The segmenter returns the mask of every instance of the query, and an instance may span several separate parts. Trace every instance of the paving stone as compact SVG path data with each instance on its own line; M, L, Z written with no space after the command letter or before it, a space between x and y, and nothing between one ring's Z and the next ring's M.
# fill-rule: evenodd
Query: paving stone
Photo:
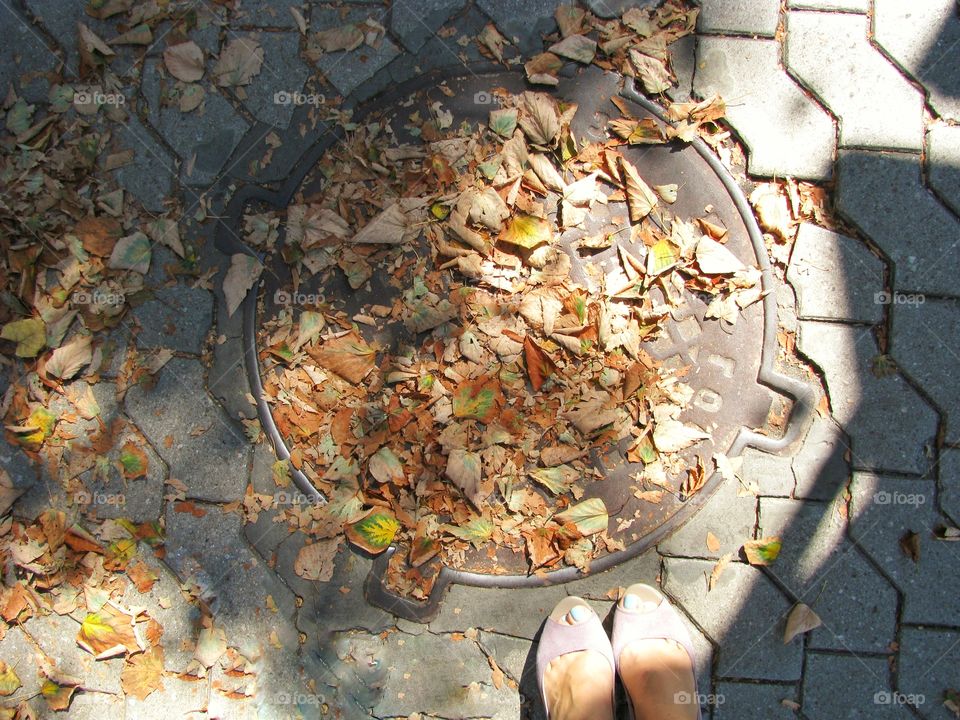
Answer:
M477 0L477 6L491 18L499 30L518 47L521 53L529 56L543 51L542 36L557 30L554 15L556 8L564 4L571 4L560 0Z
M923 100L921 94L869 43L869 21L866 16L810 12L793 12L788 15L786 41L784 53L785 63L840 120L840 146L877 147L918 150L922 147L923 131ZM827 64L823 61L826 56L832 59Z
M846 456L849 450L849 445L841 430L832 418L815 417L800 449L792 461L793 472L796 482L794 497L808 499L830 501L840 496L849 481L850 471Z
M779 283L776 290L778 319L779 325L788 332L796 332L798 326L796 297L792 286L788 283Z
M747 484L754 483L759 487L761 496L770 496L789 497L793 495L796 483L793 471L791 458L774 455L754 448L747 448L743 453L742 477Z
M287 33L260 33L256 35L264 51L264 60L260 74L253 79L250 85L243 87L246 98L242 101L258 120L284 130L289 126L297 105L294 100L302 90L311 73L306 64L300 59L299 44L300 33ZM286 16L292 20L290 13L285 11Z
M736 552L745 541L752 539L756 520L756 497L751 495L737 496L737 483L723 482L714 494L696 514L693 519L685 524L658 545L658 551L665 555L690 557L717 558L729 552ZM706 536L708 531L713 533L721 543L717 551L710 551L706 545Z
M761 717L765 720L794 720L797 716L795 712L782 704L782 700L796 701L797 693L795 686L766 684L719 682L716 686L717 706L713 716L713 720L738 720L751 717Z
M885 702L891 694L887 659L855 656L825 655L810 652L808 656L804 684L802 710L804 717L810 720L836 720L840 718L852 720L905 720L912 717L911 712L901 705Z
M6 471L14 487L25 492L37 482L37 473L36 468L20 447L10 444L4 435L0 435L0 468Z
M379 46L375 48L365 44L350 52L336 52L323 55L315 64L317 68L344 98L348 97L359 87L402 53L389 37L384 37ZM348 7L348 11L342 14L334 8L316 6L312 8L310 26L313 31L341 26L350 23L359 23L369 18L381 24L387 24L387 9L379 6L362 6Z
M125 716L139 720L169 720L173 709L183 718L192 718L191 713L202 713L207 705L209 690L207 681L188 681L173 677L164 677L164 691L151 693L142 701L132 697L125 697Z
M760 500L760 534L765 537L778 536L782 539L782 549L776 563L767 570L801 602L810 605L823 621L823 625L809 633L809 647L858 652L884 652L895 639L897 616L897 592L845 538L845 522L837 511L837 505L770 498Z
M417 54L403 53L386 68L394 82L401 83L420 76L436 68L462 68L464 63L482 62L484 58L480 55L478 44L474 41L484 26L490 22L489 18L471 5L447 25L456 28L457 34L448 38L432 37ZM464 46L459 43L464 36L469 40ZM504 54L509 57L509 47Z
M648 7L655 7L659 4L657 0L584 0L582 4L599 17L607 19L616 18L620 17L625 11L633 7L641 8Z
M182 283L171 287L162 287L153 291L153 298L133 308L132 313L141 329L137 337L137 345L144 349L165 348L178 352L200 355L203 349L203 344L212 321L212 310L213 300L210 292L201 288L193 288Z
M689 100L692 93L692 86L696 63L696 38L693 34L672 42L668 47L670 59L670 64L677 79L677 85L667 90L667 94L674 102L681 102Z
M148 104L148 119L157 131L178 154L181 160L180 172L182 181L192 187L204 187L213 183L218 177L248 128L247 123L220 92L211 86L205 86L207 93L201 107L189 113L183 113L176 107L163 107L161 103L164 87L172 84L169 79L162 83L158 71L159 60L148 59L143 66L141 91Z
M440 612L430 624L430 632L461 632L471 628L494 630L499 633L521 638L532 639L536 636L545 619L556 604L567 595L563 585L527 589L478 588L461 585L452 585L444 598Z
M693 83L694 94L705 97L717 93L726 98L738 98L738 102L729 104L726 117L748 148L748 169L751 174L763 176L786 175L807 179L822 180L831 177L835 142L834 122L827 113L808 97L780 66L780 45L775 41L732 38L700 37L698 43L697 68Z
M675 599L718 646L718 658L714 666L719 677L790 681L798 679L801 673L802 651L798 644L784 645L782 641L782 625L791 605L758 569L737 562L731 563L722 574L712 590L707 593L707 582L715 563L711 561L686 559L666 558L664 562L664 590Z
M77 78L79 57L77 50L77 22L82 22L106 42L116 35L113 23L92 18L84 12L84 5L77 3L67 3L57 6L54 12L50 12L50 4L45 0L25 0L23 4L30 12L56 40L65 53L65 76L68 81ZM120 65L115 57L111 67L115 73ZM9 18L9 10L4 14ZM112 48L116 52L121 48ZM113 68L115 62L118 67Z
M243 533L247 540L262 557L269 562L273 562L275 552L281 543L290 535L291 531L286 522L274 522L273 518L278 516L281 508L279 507L261 511L255 522L246 522L243 527ZM275 461L276 457L270 444L264 441L254 447L250 479L250 484L257 493L274 495L275 501L280 490L272 479L272 465ZM291 487L287 491L291 493L296 489Z
M930 298L923 302L896 304L892 309L892 354L900 368L919 385L943 414L947 442L953 443L960 442L960 388L955 380L956 349L960 343L960 308L956 300L937 300Z
M927 89L931 105L938 114L955 120L960 118L960 81L954 67L956 46L960 39L960 20L957 15L956 3L951 0L930 0L916 4L899 2L895 0L874 0L874 40Z
M495 632L480 631L479 640L481 647L495 659L498 665L505 673L519 684L531 676L536 684L536 651L538 644L527 640L499 634Z
M823 370L834 417L850 438L851 462L854 468L885 469L921 474L928 468L924 447L933 441L937 431L937 416L899 374L893 373L877 377L871 370L871 364L879 352L870 330L831 323L802 322L798 342L799 350ZM897 428L897 442L890 442L889 434L890 428Z
M334 560L334 572L330 582L307 582L293 572L293 562L304 541L303 535L292 535L278 549L275 570L293 591L305 599L297 621L301 630L315 636L335 631L361 629L373 633L383 632L394 625L392 617L383 610L367 603L363 593L363 584L373 562L342 545ZM349 588L349 592L344 592L343 588Z
M134 158L132 162L115 170L114 174L120 186L127 192L131 193L147 210L157 213L163 212L165 208L164 202L172 193L173 181L177 173L173 158L145 127L136 115L131 113L123 124L115 125L112 130L122 149L134 150Z
M902 621L908 623L956 625L955 599L960 591L960 576L953 572L944 572L944 568L952 567L956 563L957 549L952 543L939 541L933 537L933 529L944 522L935 507L935 482L931 480L908 479L864 473L855 473L851 489L851 536L904 594ZM920 560L916 563L901 550L900 541L909 531L920 535Z
M14 10L10 5L5 6L5 47L0 52L0 86L5 94L11 83L17 93L29 103L46 102L50 83L41 73L52 71L59 61L52 48L48 48L42 35Z
M839 156L836 200L837 208L877 244L894 264L895 290L907 293L921 292L946 295L956 295L956 274L951 259L957 255L956 241L960 233L960 222L923 187L919 157L911 154L856 151L843 151ZM910 232L903 233L903 218L910 218Z
M113 718L122 717L124 712L124 700L119 697L107 694L82 692L74 695L69 706L69 717L73 720L101 720L105 718Z
M6 702L16 703L39 693L43 680L39 672L43 658L42 654L36 651L20 627L14 626L6 629L4 636L0 643L0 659L13 669L21 683L21 687L5 699Z
M308 13L304 7L304 3L299 3L292 0L242 0L235 12L231 13L231 24L248 26L279 28L297 28L297 24L289 8L294 7L306 17Z
M466 0L421 0L416 3L401 2L394 5L391 17L391 29L398 36L405 47L412 53L418 52L423 46L443 25L450 17L464 7Z
M945 203L952 208L955 213L960 214L960 126L944 125L935 125L930 128L927 135L927 178L930 186Z
M505 685L498 691L492 684L491 669L485 656L473 641L467 640L456 641L451 636L439 636L429 633L418 636L407 636L397 633L388 636L376 658L386 669L383 695L372 711L376 717L406 717L417 712L442 717L466 717L515 718L519 716L519 699L516 693ZM430 681L410 682L406 678L418 678Z
M939 503L943 511L952 518L954 524L960 526L960 450L950 449L943 449L941 453L939 465Z
M205 595L213 597L223 580L238 566L254 557L252 552L240 539L242 520L238 514L223 512L218 506L204 505L198 507L198 512L204 512L199 517L193 513L175 510L175 503L168 503L166 510L166 551L165 561L181 580L189 579L198 584Z
M175 357L158 372L156 385L151 388L138 385L130 389L126 396L126 410L160 454L169 467L170 474L187 485L187 498L225 502L239 499L245 490L248 448L243 433L208 396L204 389L203 365L198 361ZM173 441L168 448L165 438L173 436Z
M780 15L780 3L776 0L702 0L698 21L698 31L702 33L735 34L746 34L772 37L776 31Z
M649 550L641 555L620 564L609 570L591 575L583 579L567 583L563 586L569 595L577 596L590 600L610 600L615 597L618 588L625 588L640 582L655 586L659 586L660 558L655 550Z
M944 691L948 689L957 689L956 668L960 666L960 632L947 630L927 628L906 627L902 630L898 688L901 694L913 697L924 716L930 720L955 720L956 716L943 705Z
M123 657L106 660L95 660L93 655L81 649L74 640L80 630L80 623L69 616L62 616L52 613L45 616L31 618L23 625L26 631L53 663L58 671L81 680L81 684L89 690L112 693L120 693L120 673L124 663Z
M877 295L884 289L884 264L857 240L809 223L802 223L798 231L786 277L798 293L798 317L805 319L829 319L873 323L880 323L883 319L883 305L877 302Z
M791 9L806 9L849 12L868 13L870 5L870 0L788 0L787 6Z
M257 413L256 408L249 400L250 390L243 358L243 346L240 340L236 338L213 344L213 363L208 372L208 388L221 403L231 417L238 419L255 417Z

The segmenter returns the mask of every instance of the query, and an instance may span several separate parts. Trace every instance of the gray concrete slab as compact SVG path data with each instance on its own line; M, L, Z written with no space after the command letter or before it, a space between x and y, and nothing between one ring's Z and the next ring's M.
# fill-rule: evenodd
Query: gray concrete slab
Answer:
M824 655L811 653L808 657L803 687L802 713L810 720L835 720L842 717L851 720L904 720L913 717L909 710L901 704L890 702L893 693L887 659L853 656Z
M793 685L764 684L721 682L716 684L717 707L713 716L714 720L740 720L741 718L760 717L771 720L795 720L796 714L793 710L783 704L783 701L796 702L798 689Z
M245 490L248 452L247 441L240 427L226 416L205 392L204 368L199 361L175 358L158 371L154 387L134 386L126 395L126 410L153 445L169 467L170 475L184 482L188 487L187 496L196 499L224 502L239 499Z
M904 595L902 619L906 623L956 625L956 615L952 603L960 589L960 576L942 570L956 561L958 551L955 544L938 540L934 537L934 529L944 521L935 509L934 481L882 476L866 473L856 473L851 488L851 536L879 566ZM919 562L909 558L901 547L901 540L909 533L917 533L919 545Z
M796 483L794 497L830 501L839 497L847 486L850 477L849 460L849 443L833 419L816 416L813 421L800 449L792 460L792 468Z
M744 481L748 486L754 482L759 489L761 496L791 497L795 491L796 481L793 471L791 458L772 454L752 448L747 448L743 454L742 474Z
M725 98L736 98L737 102L729 102L726 117L749 149L748 168L752 174L764 176L791 176L814 179L825 179L831 177L835 139L835 126L829 115L806 95L800 88L781 68L779 43L771 40L754 41L736 38L701 37L698 44L697 67L693 82L693 91L702 97L716 93Z
M872 254L860 241L809 223L802 223L799 228L786 277L797 292L799 317L803 319L827 319L871 323L880 323L883 319L883 304L877 302L877 294L884 290L884 265L882 260Z
M869 22L866 16L811 12L791 12L788 16L784 60L787 67L832 111L839 121L839 143L845 147L872 147L919 150L922 146L923 100L921 94L870 44L868 36ZM822 60L828 57L832 59L828 64Z
M954 449L945 449L941 452L939 464L939 502L942 509L953 521L954 525L960 526L960 450Z
M698 21L698 31L702 33L729 34L738 34L773 37L780 20L780 3L776 0L702 0Z
M714 667L717 677L793 681L801 676L802 652L798 644L784 645L782 641L782 624L790 608L790 604L758 569L736 562L729 564L709 593L707 581L715 565L713 561L665 558L663 588L684 609L718 646L718 659Z
M823 370L834 417L850 438L851 462L854 468L889 469L910 473L923 473L929 465L925 448L936 437L937 415L898 373L876 375L872 370L873 359L880 353L869 329L830 323L802 322L798 340L799 350ZM898 428L898 442L890 443L888 434L891 427Z
M303 92L304 85L312 71L300 56L300 36L298 32L270 32L257 34L257 38L264 52L264 61L260 73L252 79L251 83L243 88L244 94L243 104L260 121L281 129L287 129L299 102L305 103L311 100ZM292 21L292 17L285 9L283 13Z
M908 699L912 699L925 717L931 720L952 720L956 717L943 703L945 690L957 690L956 669L960 663L960 631L917 627L905 627L901 637L901 661L898 677L898 691Z
M919 157L913 154L854 151L843 151L838 160L836 202L839 211L876 243L894 265L894 290L908 294L917 292L947 295L956 295L956 269L957 239L960 235L960 221L937 201L923 185ZM903 232L902 218L911 218L910 232Z
M926 155L927 179L930 187L956 214L960 214L960 126L952 125L935 125L930 127L927 134Z
M884 652L895 639L897 616L897 596L895 588L887 582L845 537L846 523L837 510L845 504L829 504L770 498L762 498L760 506L760 534L765 537L780 536L782 543L781 554L767 571L788 589L798 601L810 605L824 623L810 633L809 647L858 652Z
M917 81L922 84L928 94L929 102L936 114L955 120L960 119L960 81L954 68L956 46L960 39L960 19L957 15L956 5L949 0L930 0L916 4L901 3L896 0L875 0L873 18L874 37L877 44L882 48Z
M395 4L392 10L390 28L397 35L406 49L412 53L418 52L424 45L446 22L454 14L465 6L467 0L421 0L415 3L405 0Z
M545 619L556 604L567 595L564 586L557 586L529 589L478 589L460 585L453 585L446 595L440 612L429 625L431 631L441 633L462 632L470 628L494 629L499 633L521 638L531 639L536 635Z
M955 370L958 358L957 349L960 342L960 306L956 300L939 300L923 298L924 302L895 304L891 310L892 319L891 346L892 354L899 367L923 389L943 415L947 443L960 443L960 389L955 381Z

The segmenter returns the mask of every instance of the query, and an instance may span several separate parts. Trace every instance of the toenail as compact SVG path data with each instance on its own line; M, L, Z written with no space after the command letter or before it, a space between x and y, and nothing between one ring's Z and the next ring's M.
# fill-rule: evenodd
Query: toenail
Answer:
M575 622L582 622L588 618L590 613L589 609L584 606L574 606L570 612L571 619Z
M623 607L629 610L636 609L639 605L639 597L633 594L629 594L624 597L623 602Z

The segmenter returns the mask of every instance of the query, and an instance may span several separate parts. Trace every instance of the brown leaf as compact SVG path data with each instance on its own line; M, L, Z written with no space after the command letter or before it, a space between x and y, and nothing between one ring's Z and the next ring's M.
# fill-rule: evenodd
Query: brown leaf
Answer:
M106 257L110 256L116 243L123 234L122 226L117 220L107 217L97 217L89 216L79 221L74 227L73 232L80 240L83 246L84 250L99 257Z
M227 649L226 634L224 628L212 627L205 627L200 631L194 652L194 659L205 668L209 668L217 662Z
M52 352L44 366L45 374L64 380L68 380L75 376L80 369L89 364L92 358L92 351L91 347L92 335L77 335L71 341Z
M708 591L711 591L716 585L725 569L733 559L733 553L727 553L721 557L715 565L708 580Z
M639 222L651 212L658 203L657 197L652 190L640 176L638 170L621 155L620 164L624 179L624 188L626 195L629 213L631 222L635 223Z
M94 613L88 613L81 625L76 640L79 646L99 659L105 659L127 653L137 653L143 649L134 631L134 617L109 602Z
M783 637L783 643L786 644L798 635L814 629L822 625L822 622L818 615L809 607L805 604L798 602L791 611L787 619Z
M213 74L216 84L220 86L240 86L249 84L254 76L259 75L265 54L256 39L248 37L235 37L229 41L220 56L213 70Z
M708 531L706 537L706 546L710 552L716 552L720 550L721 544L719 540L713 533Z
M908 530L899 540L899 545L902 552L915 563L919 563L920 559L920 537L918 533Z
M164 670L164 651L162 646L154 646L143 653L132 656L128 659L121 673L121 685L125 693L142 701L154 691L163 689L162 677Z
M534 390L539 392L547 378L557 371L556 365L547 353L534 341L528 335L523 338L525 362L529 377Z
M164 63L168 71L177 79L190 83L200 80L204 73L204 55L202 49L192 40L167 47L163 54Z
M226 302L228 315L232 315L240 305L262 272L263 266L256 257L246 253L237 253L231 256L231 264L223 282L223 290Z
M335 373L349 382L356 384L360 383L376 365L376 353L355 330L350 332L334 339L322 341L319 347L311 348L307 351L320 366Z
M336 537L306 544L300 549L295 560L294 567L296 574L308 580L323 582L329 581L332 577L334 569L334 558L340 545L341 537Z
M481 510L482 503L486 498L486 494L481 486L483 471L482 459L479 454L460 449L453 449L449 454L445 472L445 476L454 483L464 496L477 510Z
M532 144L543 146L549 146L553 144L560 131L560 121L555 102L549 95L527 91L523 94L522 111L518 124Z

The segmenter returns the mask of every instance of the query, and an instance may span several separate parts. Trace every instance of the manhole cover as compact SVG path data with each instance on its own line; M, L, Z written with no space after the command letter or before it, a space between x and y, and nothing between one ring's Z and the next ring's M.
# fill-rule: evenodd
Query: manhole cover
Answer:
M740 451L746 431L765 426L774 389L791 395L769 373L774 303L752 302L731 323L706 317L716 284L730 282L730 274L672 273L657 238L672 237L676 261L682 254L683 232L713 236L758 279L767 262L753 251L759 234L739 191L699 143L617 146L650 187L679 185L676 202L663 202L641 222L630 223L626 199L615 183L596 183L607 198L588 207L565 199L549 168L534 169L488 205L474 205L471 240L449 230L458 195L484 173L493 178L507 153L490 157L488 144L465 141L458 127L486 134L498 95L515 97L530 89L517 73L464 74L397 90L357 115L343 142L314 149L279 194L248 192L244 199L265 201L280 218L276 241L269 223L260 228L261 242L272 243L256 302L248 298L245 330L248 370L260 398L261 419L302 487L318 488L339 514L356 513L360 502L390 509L406 542L379 556L367 588L368 599L409 617L425 618L448 582L513 586L563 581L610 566L649 547L684 522L724 479L714 471L714 455ZM609 141L608 122L622 115L612 102L622 79L589 67L550 91L560 113L576 103L568 139L543 152L559 165L571 153ZM501 253L474 252L490 236L481 226L516 197L531 217ZM701 427L706 439L658 456L651 435L654 406L683 408L658 418L683 433ZM621 107L635 118L662 123L649 103L629 91ZM564 509L565 541L536 528ZM522 248L543 224L555 230L549 246ZM369 197L386 186L411 199L430 194L429 203ZM343 242L356 232L343 218L367 224L362 245ZM599 507L610 516L603 539L592 533ZM236 232L258 232L256 220L246 226L235 216ZM536 134L552 130L523 128L533 154ZM503 526L514 516L525 523L521 534ZM297 352L310 368L290 369ZM335 183L337 203L326 196Z

